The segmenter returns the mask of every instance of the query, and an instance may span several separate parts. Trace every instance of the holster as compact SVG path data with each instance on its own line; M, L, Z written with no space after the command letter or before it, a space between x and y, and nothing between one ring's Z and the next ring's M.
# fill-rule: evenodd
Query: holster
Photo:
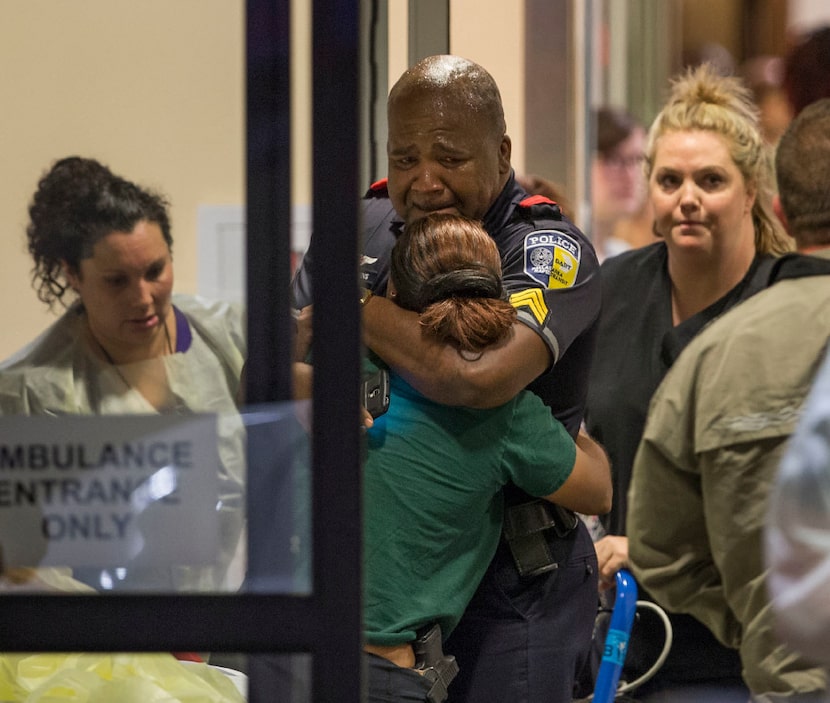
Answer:
M444 655L442 648L442 639L440 626L436 624L418 631L418 636L413 643L413 648L416 660L414 669L432 684L426 699L431 703L443 703L447 698L449 685L458 673L459 669L455 657L451 655Z
M506 507L503 531L504 537L509 547L518 571L522 577L532 577L558 568L559 565L551 553L548 543L548 530L554 530L558 538L566 537L577 525L579 518L571 511L544 500L539 500Z

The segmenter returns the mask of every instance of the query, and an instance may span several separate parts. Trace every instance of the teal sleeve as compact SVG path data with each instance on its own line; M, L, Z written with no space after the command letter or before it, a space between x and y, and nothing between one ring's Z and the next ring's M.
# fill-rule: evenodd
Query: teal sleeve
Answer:
M514 401L515 405L513 420L508 434L504 442L503 461L508 479L521 489L534 496L545 496L559 489L571 474L576 458L576 446L573 439L562 424L552 416L550 409L535 395L524 390Z

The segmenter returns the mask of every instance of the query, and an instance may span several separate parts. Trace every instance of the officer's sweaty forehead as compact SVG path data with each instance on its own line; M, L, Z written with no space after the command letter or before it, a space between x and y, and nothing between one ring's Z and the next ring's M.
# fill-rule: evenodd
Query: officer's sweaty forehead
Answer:
M446 55L429 57L418 64L411 70L413 74L419 73L424 83L437 87L449 87L455 82L463 79L480 67L468 60L455 56ZM419 80L416 75L415 80Z
M500 93L492 76L482 66L461 57L449 55L438 55L425 58L406 71L393 87L389 95L388 108L392 109L395 102L423 94L443 94L446 101L468 109L486 119L500 138L506 130Z

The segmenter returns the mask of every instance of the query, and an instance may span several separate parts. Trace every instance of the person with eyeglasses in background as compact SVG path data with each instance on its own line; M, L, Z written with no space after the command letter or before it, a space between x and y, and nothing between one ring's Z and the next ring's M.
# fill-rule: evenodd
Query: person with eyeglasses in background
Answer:
M648 205L646 197L646 181L643 168L646 132L642 124L630 113L620 108L602 107L594 110L595 148L591 166L591 216L589 234L600 261L628 250L655 241L649 226L640 225L638 234L635 222L641 221L640 215ZM623 234L621 225L628 220L632 225L625 228L627 234Z
M591 165L591 205L584 214L589 221L585 227L600 261L631 249L651 244L656 240L651 228L651 214L650 203L646 197L646 181L643 169L646 132L642 123L633 115L622 108L606 106L595 109L592 116L592 124L595 131L593 155ZM563 185L537 174L517 175L517 180L529 193L546 197L557 203L562 211L573 220L578 217Z

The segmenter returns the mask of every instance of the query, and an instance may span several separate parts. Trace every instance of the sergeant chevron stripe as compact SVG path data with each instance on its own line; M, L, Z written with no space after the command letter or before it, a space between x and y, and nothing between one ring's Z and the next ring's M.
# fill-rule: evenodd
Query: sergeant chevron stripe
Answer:
M530 288L510 295L509 302L514 308L527 307L537 321L539 325L543 325L548 315L549 311L545 301L543 291L538 288Z

